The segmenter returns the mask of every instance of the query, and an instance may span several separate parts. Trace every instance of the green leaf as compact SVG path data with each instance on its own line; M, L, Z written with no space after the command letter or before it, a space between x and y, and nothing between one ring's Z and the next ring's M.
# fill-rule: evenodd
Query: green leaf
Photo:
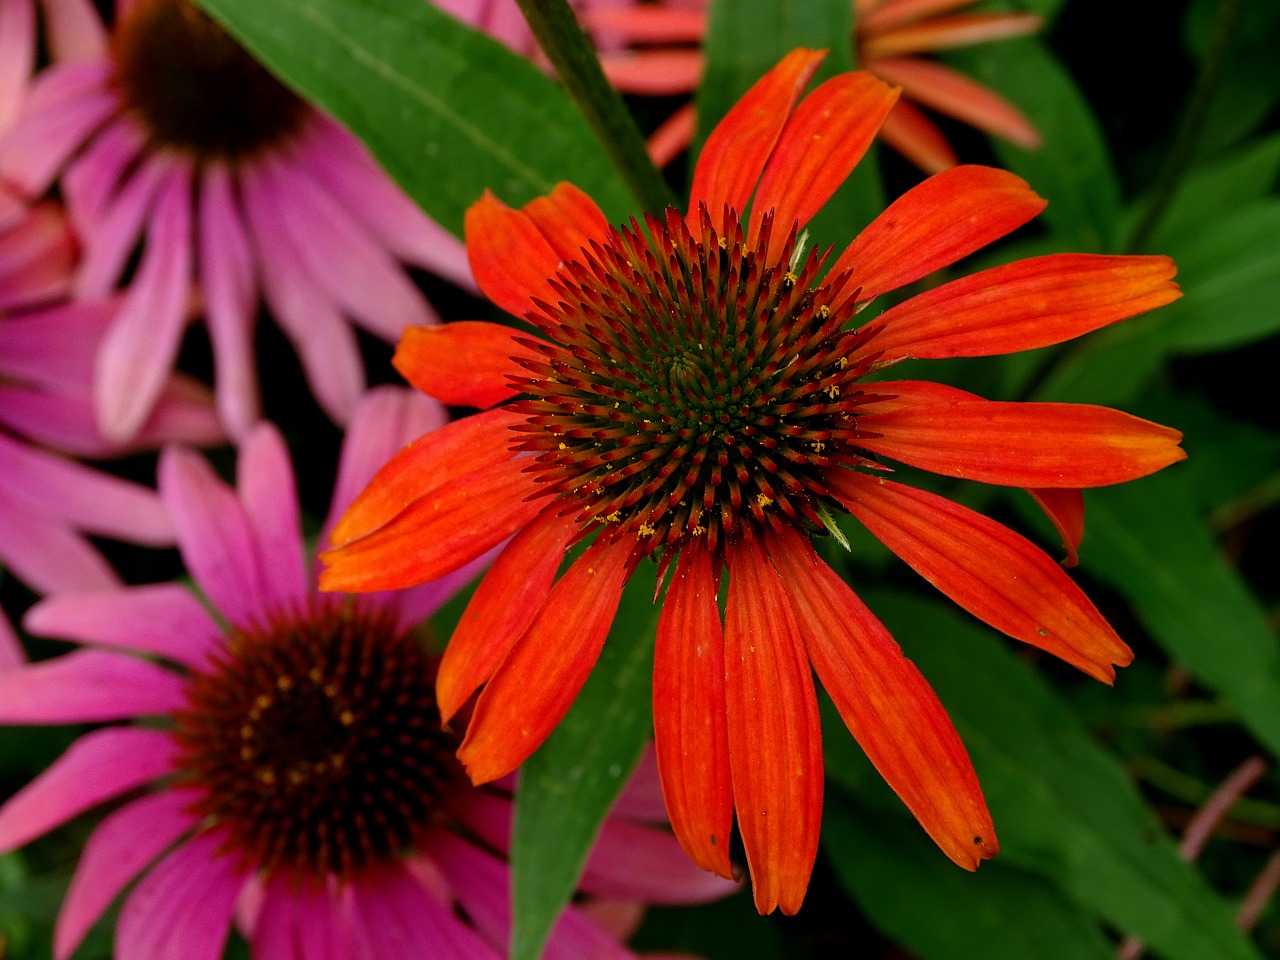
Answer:
M1026 150L993 137L991 142L1002 165L1026 179L1031 187L1050 202L1040 221L1056 230L1066 245L1083 252L1107 252L1114 246L1119 210L1119 185L1104 137L1091 109L1067 71L1038 39L1021 37L954 52L947 57L957 68L1010 99L1034 124L1044 139L1040 149Z
M1235 927L1228 909L1191 866L1181 860L1174 844L1144 804L1120 763L1097 746L1068 703L989 631L969 619L915 593L867 589L863 595L934 686L969 750L995 821L1004 863L1045 877L1070 898L1124 932L1138 935L1166 960L1259 960L1259 954ZM864 797L870 794L856 764L836 762L828 765L829 774ZM830 740L828 754L841 748Z
M438 222L460 235L464 210L488 188L514 206L549 191L558 180L571 180L595 199L611 220L620 220L633 209L628 192L564 90L537 68L492 39L461 24L424 0L200 0L201 4L286 83L350 128L372 151L393 178Z
M1080 559L1085 569L1110 583L1132 602L1145 627L1167 652L1208 688L1222 694L1235 706L1244 725L1278 757L1280 744L1280 641L1269 627L1266 614L1239 576L1222 558L1214 541L1208 536L1176 469L1134 483L1090 492L1087 503L1088 525Z
M922 960L1114 960L1115 950L1090 914L1066 898L1043 878L997 860L984 864L974 875L963 871L943 857L921 829L907 818L885 814L836 790L825 799L822 836L824 851L834 867L836 877L877 927Z
M584 863L606 814L635 766L652 731L651 688L653 644L659 608L653 603L653 567L645 564L628 585L600 659L570 711L545 743L521 768L516 800L511 857L513 872L513 905L512 960L537 960L555 922L573 894Z

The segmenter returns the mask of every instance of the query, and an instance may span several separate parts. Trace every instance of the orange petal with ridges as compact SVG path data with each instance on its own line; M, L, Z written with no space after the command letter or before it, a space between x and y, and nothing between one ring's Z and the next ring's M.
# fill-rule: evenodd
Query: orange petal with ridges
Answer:
M789 115L826 52L801 48L792 51L750 88L711 132L698 159L693 177L688 222L697 236L700 229L698 209L700 203L705 203L714 223L718 224L725 204L742 214Z
M471 696L491 676L528 627L549 592L577 525L549 510L533 520L508 543L480 583L459 620L440 663L436 684L437 699L443 722L448 722Z
M1035 14L1017 13L974 13L939 18L876 32L874 36L863 35L859 45L859 51L862 62L874 68L873 61L891 57L970 46L1038 32L1042 24L1041 18Z
M507 460L452 480L448 485L416 499L389 521L372 532L324 552L320 557L328 567L320 573L320 590L362 592L403 588L434 580L471 562L531 521L543 507L543 501L529 499L539 492L533 478L523 471L523 461Z
M601 66L607 78L614 87L625 93L652 96L667 96L689 94L697 88L704 70L705 58L701 50L646 50L601 54Z
M866 71L844 73L823 83L801 102L785 125L759 183L752 209L750 233L755 234L766 211L775 210L775 228L785 234L796 221L801 229L841 185L865 153L897 98L897 91Z
M801 535L789 530L769 533L771 555L789 589L792 602L802 623L809 659L845 723L869 759L939 847L957 864L971 871L999 850L994 828L968 754L936 694L889 633L848 586L831 568L821 561Z
M509 449L516 438L509 427L525 419L502 408L461 419L424 435L405 446L383 466L342 515L330 535L331 544L339 545L372 532L391 520L418 498L450 485L459 478L514 455Z
M886 311L875 321L884 327L867 347L882 353L882 359L967 357L1005 354L1056 344L1162 306L1182 296L1172 279L1177 271L1172 259L1161 256L1111 256L1080 254L1060 254L1027 259L980 272L931 289Z
M860 288L859 301L865 301L902 286L949 265L1005 235L1032 219L1047 205L1020 177L999 169L964 164L931 177L899 197L855 238L831 268L831 277L850 270L849 295Z
M950 144L935 123L907 101L899 99L881 127L880 136L885 143L927 174L932 175L957 165L959 160Z
M1078 552L1084 533L1085 516L1082 490L1069 488L1027 489L1028 493L1045 514L1061 537L1067 554L1062 563L1063 567L1072 568L1078 564Z
M682 550L662 608L657 630L653 685L653 713L658 767L672 829L690 858L702 868L730 879L734 877L728 850L733 820L733 799L728 746L724 636L717 599L717 577L712 556L696 543Z
M859 446L907 464L939 474L1007 486L1087 488L1115 484L1143 477L1185 458L1178 431L1109 408L1082 404L990 401L976 400L911 405L890 413L869 412L859 419L859 429L868 432L857 441Z
M511 772L533 753L565 715L597 660L617 610L627 575L627 560L633 545L624 539L609 543L598 538L555 584L530 625L482 691L458 756L475 784L487 783Z
M875 60L873 70L882 78L903 88L905 96L939 112L991 134L1004 138L1026 149L1033 149L1042 143L1039 134L1027 118L1003 97L956 71L935 62L906 57Z
M845 470L834 470L825 476L834 494L881 542L958 605L1006 635L1039 647L1110 685L1114 680L1114 665L1128 665L1134 655L1085 595L1049 556L1022 536L990 518L937 495L886 480Z
M532 222L556 254L559 261L582 260L581 250L593 241L602 239L610 227L603 213L589 195L571 183L559 182L549 195L536 198L525 205L521 210Z
M513 396L517 391L508 380L508 376L523 376L526 372L513 357L542 358L533 350L514 338L537 339L507 326L480 321L457 321L439 326L406 328L393 357L393 366L415 388L449 405L470 406L486 409Z
M816 856L822 808L823 762L816 696L800 630L784 584L757 541L748 536L728 549L730 578L725 619L727 708L730 760L735 806L752 881L755 906L764 915L779 907L784 914L793 915L801 906Z
M464 233L469 262L477 284L486 297L511 314L522 317L534 307L531 297L547 298L551 292L547 280L553 276L561 259L526 213L506 206L487 189L483 196L469 207L464 217Z

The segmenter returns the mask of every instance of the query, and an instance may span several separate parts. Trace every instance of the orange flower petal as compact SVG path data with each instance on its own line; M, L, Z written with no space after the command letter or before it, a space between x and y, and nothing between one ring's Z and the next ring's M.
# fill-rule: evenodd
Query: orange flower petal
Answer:
M1027 492L1043 511L1062 538L1067 554L1061 565L1071 568L1078 564L1078 550L1083 537L1085 520L1083 496L1081 490L1068 488L1050 489L1028 489Z
M877 60L871 66L875 73L891 83L901 86L905 96L939 112L989 133L1006 139L1026 149L1032 149L1040 145L1040 136L1027 118L1003 97L954 70L934 62L905 57Z
M597 660L613 621L627 576L627 561L632 545L625 538L608 543L599 537L553 586L532 622L482 691L458 756L475 784L489 782L511 772L538 748L567 712Z
M589 195L571 183L563 182L557 184L549 195L535 198L522 208L556 254L559 261L581 260L581 250L595 240L603 238L609 227L606 217ZM554 268L545 275L549 278L554 272Z
M801 905L816 856L822 807L823 763L816 697L799 627L782 581L756 540L749 537L728 548L730 579L725 620L727 709L731 773L739 826L753 883L754 902L761 915L779 907L784 914L794 914Z
M458 420L412 441L383 466L342 515L329 536L335 546L368 534L390 521L416 499L452 484L459 478L513 455L508 449L516 439L510 428L525 419L506 410L499 409Z
M897 199L856 237L831 268L831 277L850 270L851 277L845 288L851 296L860 287L859 301L866 301L925 276L976 251L1034 218L1047 205L1022 179L1003 170L965 164L932 176Z
M1178 431L1109 408L1078 404L986 401L981 399L909 406L884 414L868 412L858 423L868 433L857 441L863 448L932 472L995 484L1033 488L1092 487L1115 484L1145 476L1185 458Z
M977 273L927 291L888 310L875 321L884 326L869 345L887 360L903 357L940 358L998 355L1056 344L1167 304L1182 295L1172 279L1177 269L1169 257L1109 256L1081 254L1063 254L1031 258Z
M549 592L576 527L573 521L548 510L533 520L508 543L484 577L461 616L443 656L437 676L436 691L442 719L446 724L481 685L487 681L528 627Z
M960 7L972 5L976 0L890 0L886 2L879 0L872 0L869 11L863 12L863 3L858 1L857 31L860 37L874 33L905 23L916 21L932 15Z
M487 190L482 197L468 208L464 220L464 235L471 269L478 285L486 297L511 314L522 317L533 308L532 297L546 298L551 294L548 282L562 259L526 213L508 207Z
M947 714L931 687L887 631L843 580L815 555L808 542L792 530L770 532L770 553L786 583L803 628L809 659L846 725L877 770L908 807L932 839L957 864L971 871L999 850L994 828L969 757Z
M1090 601L1053 560L1031 542L996 521L935 494L846 470L833 470L826 477L835 495L880 541L953 601L1000 632L1043 649L1107 684L1114 682L1114 664L1127 665L1134 656Z
M959 160L950 144L935 123L907 101L899 99L880 129L881 140L927 174L936 174L958 164Z
M1041 28L1042 20L1038 15L1025 13L973 13L947 17L942 17L889 29L881 29L873 35L861 34L859 49L861 60L874 69L873 62L883 58L976 45L992 41L1035 33Z
M698 211L699 203L705 203L715 223L719 223L723 207L727 205L740 213L744 210L787 119L805 87L825 55L823 51L800 48L791 52L751 87L711 132L698 159L693 177L688 222L697 236L700 229Z
M389 521L372 532L324 552L320 557L328 566L320 575L320 589L328 591L364 592L403 588L434 580L474 560L532 520L542 508L542 502L528 499L540 491L520 461L506 460L455 479L445 486L415 499Z
M703 73L705 58L701 50L677 50L633 51L601 54L601 65L606 76L612 85L622 92L650 96L666 96L688 94L696 89Z
M682 549L658 622L653 685L653 712L658 766L672 830L691 859L704 869L730 879L734 877L728 850L733 821L733 799L729 760L725 683L724 637L717 600L717 578L711 554L696 543Z
M750 233L755 234L765 213L772 209L776 214L775 228L784 235L795 221L801 229L835 192L864 155L897 98L897 92L865 70L840 74L824 83L804 99L786 123L761 178L752 209Z
M511 397L517 392L506 377L524 375L526 371L515 361L514 357L541 358L535 351L515 338L537 339L505 325L478 321L456 321L438 327L407 327L396 349L392 363L405 379L419 390L447 404L486 409Z

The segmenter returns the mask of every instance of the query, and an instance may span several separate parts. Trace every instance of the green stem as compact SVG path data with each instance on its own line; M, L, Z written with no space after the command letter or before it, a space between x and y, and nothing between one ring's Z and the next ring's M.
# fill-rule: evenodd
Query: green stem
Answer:
M1243 4L1242 0L1220 0L1208 47L1176 136L1158 176L1145 212L1135 228L1126 247L1128 253L1140 250L1151 236L1174 198L1186 170L1194 160L1199 140L1223 71L1227 63L1232 37L1239 20Z
M657 212L677 203L676 198L650 159L642 136L621 98L605 77L595 50L565 0L516 0L540 45L634 196L644 210Z
M1214 787L1152 757L1135 757L1130 763L1139 777L1166 794L1191 806L1197 807L1206 802L1213 792ZM1268 802L1242 797L1233 804L1230 814L1232 820L1272 829L1280 828L1280 806Z

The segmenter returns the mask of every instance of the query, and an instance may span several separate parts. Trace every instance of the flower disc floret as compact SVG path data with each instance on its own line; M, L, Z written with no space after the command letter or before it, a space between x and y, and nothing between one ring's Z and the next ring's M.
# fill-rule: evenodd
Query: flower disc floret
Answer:
M409 849L436 816L450 790L466 780L453 754L459 740L440 728L433 688L436 670L427 650L413 634L398 631L394 616L381 609L321 601L309 615L283 619L262 630L232 632L210 671L193 675L187 689L188 706L175 717L181 769L200 793L193 812L228 832L228 845L249 864L317 879L329 874L345 876Z
M524 436L517 449L538 454L529 470L581 520L617 525L611 536L636 537L639 556L701 540L710 550L746 531L787 522L819 530L821 501L829 496L821 471L836 465L867 462L853 448L859 434L855 415L865 396L857 382L868 366L847 361L869 334L843 329L854 312L852 297L834 312L826 305L843 283L813 287L824 258L812 252L797 266L795 229L772 251L772 216L748 243L736 212L727 209L718 229L704 205L696 237L674 208L662 219L647 217L647 236L636 223L611 231L551 283L559 301L527 315L550 342L528 342L538 356L520 360L529 375L512 377L513 386L529 396L512 406L527 418L513 428Z
M283 141L301 127L307 106L246 52L226 31L188 0L140 0L131 7L113 35L114 79L130 109L142 122L156 144L206 158L240 159Z

